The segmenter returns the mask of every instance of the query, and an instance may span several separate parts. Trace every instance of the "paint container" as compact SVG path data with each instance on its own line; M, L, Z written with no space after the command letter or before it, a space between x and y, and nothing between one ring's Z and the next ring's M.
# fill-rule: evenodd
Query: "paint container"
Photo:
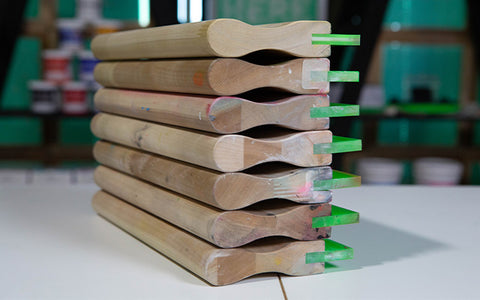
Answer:
M76 115L80 114L84 114L88 112L87 95L87 84L83 82L75 81L65 83L62 87L63 97L62 110L64 114Z
M72 55L70 51L54 49L50 49L48 50L44 50L42 54L43 70L43 76L45 80L58 84L61 84L71 80L72 76L71 68L70 64Z
M94 31L96 35L116 32L120 30L122 26L121 22L117 20L106 19L102 19L100 20L96 20L94 23Z
M95 82L93 73L96 65L99 61L99 60L95 58L92 52L87 50L83 50L83 51L78 52L78 58L79 62L78 71L78 80L86 82L90 84L94 82Z
M84 22L80 20L74 19L60 19L57 21L57 25L59 36L59 48L64 50L77 51L83 49L83 42L82 35L84 28Z
M47 81L33 80L28 82L28 86L31 93L31 109L34 113L43 114L52 114L56 113L60 111L60 96L58 88L56 85Z
M427 157L415 160L413 166L413 171L414 179L416 184L440 186L458 185L462 176L463 166L460 162L452 159L433 157Z
M97 20L102 18L102 1L100 0L76 0L76 15L77 19L83 20L89 22Z
M367 158L359 159L357 163L357 167L358 173L361 176L363 184L367 184L388 185L400 184L403 176L403 164L399 161L391 159L371 157L372 158Z

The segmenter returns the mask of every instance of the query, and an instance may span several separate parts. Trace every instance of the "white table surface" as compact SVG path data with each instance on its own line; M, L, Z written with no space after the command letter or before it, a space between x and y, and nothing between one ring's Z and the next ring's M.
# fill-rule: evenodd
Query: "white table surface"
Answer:
M226 287L213 287L190 273L96 215L90 206L90 199L97 188L92 184L11 184L0 184L0 299L246 299L284 299L279 279L276 275L257 276ZM334 227L332 239L354 247L355 259L339 262L325 274L301 277L280 276L288 299L480 299L479 282L480 256L480 187L462 187L440 188L408 186L388 187L365 186L360 188L339 190L334 193L334 204L359 211L361 215L361 224Z

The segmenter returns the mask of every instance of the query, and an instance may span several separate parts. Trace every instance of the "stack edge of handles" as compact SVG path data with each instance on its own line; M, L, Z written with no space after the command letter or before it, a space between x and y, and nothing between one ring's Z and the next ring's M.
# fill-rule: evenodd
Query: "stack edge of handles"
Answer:
M103 61L95 67L95 78L103 87L95 95L95 105L99 112L91 122L92 132L101 139L94 147L94 157L101 165L95 170L95 180L100 189L93 198L93 208L103 217L213 285L227 285L256 274L274 272L292 275L307 275L324 273L326 262L353 258L353 249L330 239L333 226L359 222L359 213L331 204L333 189L360 186L360 177L329 168L334 154L361 150L361 140L336 136L330 130L330 117L359 116L359 106L329 102L329 82L358 82L358 72L330 70L329 57L332 45L359 45L360 36L331 34L330 23L322 21L302 21L252 26L234 19L219 19L208 21L144 29L101 35L94 38L92 48L94 55Z

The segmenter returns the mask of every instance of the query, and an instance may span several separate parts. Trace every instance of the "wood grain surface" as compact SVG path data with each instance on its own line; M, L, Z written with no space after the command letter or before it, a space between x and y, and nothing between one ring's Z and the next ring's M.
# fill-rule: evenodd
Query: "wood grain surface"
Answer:
M258 273L275 272L291 275L308 275L324 272L324 263L305 264L306 253L317 252L322 252L326 249L324 240L306 241L296 241L281 239L273 239L261 240L256 243L238 248L228 249L219 248L195 236L141 210L103 191L99 191L93 196L92 204L97 213L130 234L213 285L227 285Z
M224 210L240 209L266 199L277 198L286 199L298 203L308 204L330 202L332 195L332 191L313 191L313 181L327 180L332 178L332 171L330 167L297 168L293 167L282 168L278 166L271 166L259 173L224 173L200 167L146 152L103 141L99 141L95 144L93 152L96 160L100 163L109 167L166 188Z
M313 154L313 144L332 143L332 134L329 130L317 131L308 131L276 135L266 138L253 138L241 135L218 135L210 133L169 126L133 119L103 113L99 113L92 119L91 130L96 136L102 139L169 157L223 172L237 172L265 162L283 162L303 167L323 166L331 164L332 154ZM264 133L267 137L269 132Z
M217 95L236 95L259 88L270 87L298 94L327 94L329 90L329 83L326 75L330 67L329 59L323 58L295 59L272 65L258 65L238 59L222 58L216 59L191 59L147 61L102 62L96 65L94 72L96 81L106 87L186 93ZM315 80L314 72L325 74L324 79Z
M103 166L98 166L94 174L95 181L100 188L130 203L222 248L229 248L241 246L261 238L272 236L284 236L299 240L312 240L329 237L330 233L330 227L318 228L312 228L312 218L330 215L331 211L330 204L315 204L305 205L276 200L260 204L253 208L231 211L224 211L205 204L188 197L159 187Z
M330 45L312 45L312 34L317 33L323 34L330 33L330 23L323 21L302 21L252 26L237 20L229 19L218 19L201 22L134 30L96 36L93 40L91 47L96 57L102 60L116 60L154 58L203 57L238 57L261 50L277 50L297 57L326 57L330 55Z
M327 95L306 95L294 96L274 101L259 103L236 97L219 97L188 94L157 93L129 90L104 88L99 90L95 95L94 102L97 109L104 112L179 126L223 134L236 133L258 126L271 124L298 130L318 130L329 129L329 118L310 118L310 107L324 107L329 106L329 100Z

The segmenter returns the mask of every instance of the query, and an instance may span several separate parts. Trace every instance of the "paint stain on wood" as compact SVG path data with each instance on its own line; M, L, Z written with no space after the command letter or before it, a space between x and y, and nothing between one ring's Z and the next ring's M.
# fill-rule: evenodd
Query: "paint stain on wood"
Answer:
M310 194L311 193L312 183L313 182L307 182L306 184L298 189L297 189L296 193L297 197L304 197Z
M204 82L204 73L202 72L195 72L193 76L193 81L196 86L203 86Z

